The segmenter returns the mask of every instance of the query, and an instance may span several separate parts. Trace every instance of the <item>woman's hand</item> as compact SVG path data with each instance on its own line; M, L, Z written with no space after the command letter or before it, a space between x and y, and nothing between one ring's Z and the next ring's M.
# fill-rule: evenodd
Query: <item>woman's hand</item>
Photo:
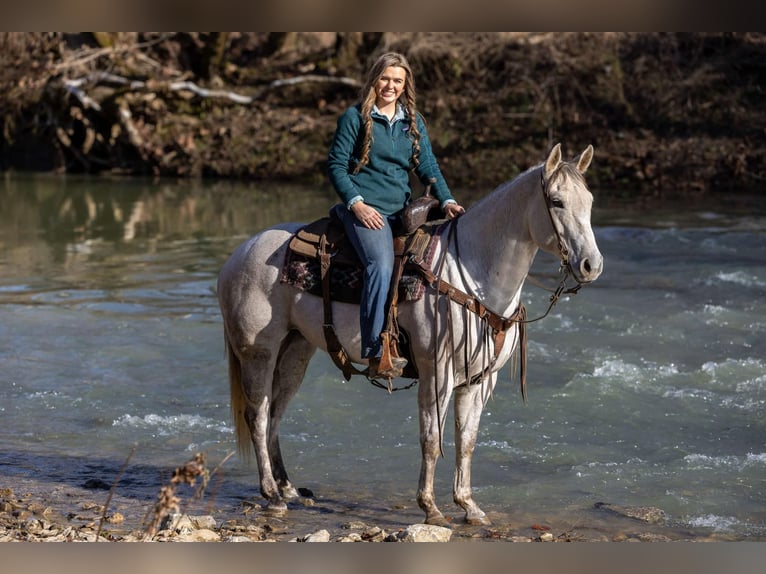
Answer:
M443 210L445 214L449 219L453 219L465 212L465 209L457 203L449 203L445 205Z
M366 228L373 229L382 229L384 226L382 215L375 209L367 205L362 201L358 201L352 205L351 210L355 216Z

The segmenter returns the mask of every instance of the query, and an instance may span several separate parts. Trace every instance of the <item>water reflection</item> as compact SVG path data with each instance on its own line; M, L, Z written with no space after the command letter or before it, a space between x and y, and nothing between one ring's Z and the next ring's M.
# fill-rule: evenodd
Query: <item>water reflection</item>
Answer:
M240 182L185 182L127 179L83 178L44 176L8 177L0 187L0 244L3 248L2 261L31 271L52 263L69 267L84 255L90 255L98 243L110 243L116 248L137 242L150 252L161 242L201 238L244 237L275 223L291 220L307 220L323 215L334 200L329 188L311 189L286 185L244 184Z

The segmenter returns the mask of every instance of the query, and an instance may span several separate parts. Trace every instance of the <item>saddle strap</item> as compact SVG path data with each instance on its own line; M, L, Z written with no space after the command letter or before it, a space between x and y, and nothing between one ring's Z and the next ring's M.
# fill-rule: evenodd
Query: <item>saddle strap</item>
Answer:
M437 277L421 259L411 257L408 263L416 268L430 285L459 305L479 316L494 331L492 336L494 359L498 356L503 346L508 331L514 324L518 324L519 342L518 350L519 356L519 362L520 388L523 400L527 401L526 387L527 355L527 330L526 309L522 303L510 317L504 317L491 310L482 303L444 280ZM482 379L486 376L488 369L484 370L476 379ZM513 363L510 368L513 370Z
M514 323L518 322L518 310L509 318L504 317L492 311L485 305L471 296L462 291L443 279L438 279L435 275L422 260L412 257L409 262L425 279L432 287L437 288L439 292L447 296L453 301L479 316L480 318L485 319L488 323L496 332L503 333L509 329Z
M349 381L352 375L361 373L351 362L335 331L332 313L332 303L330 295L330 254L328 253L326 237L323 234L319 242L320 273L322 285L324 312L324 316L323 331L328 353L336 366L341 370L346 381Z

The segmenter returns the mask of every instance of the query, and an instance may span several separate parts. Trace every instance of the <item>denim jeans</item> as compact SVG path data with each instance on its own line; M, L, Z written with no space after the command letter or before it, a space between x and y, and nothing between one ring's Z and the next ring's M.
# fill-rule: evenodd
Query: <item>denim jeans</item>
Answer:
M362 358L380 357L382 353L381 339L380 335L384 328L386 319L385 313L394 261L393 238L392 226L396 226L399 220L398 216L383 217L384 225L383 229L367 229L344 205L338 204L332 208L331 213L341 219L348 237L355 249L363 265L364 275L360 306L361 354Z

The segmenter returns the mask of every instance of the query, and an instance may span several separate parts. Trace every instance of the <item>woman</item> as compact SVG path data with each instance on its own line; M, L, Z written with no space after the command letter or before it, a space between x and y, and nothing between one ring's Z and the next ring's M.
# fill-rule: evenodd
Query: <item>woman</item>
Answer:
M431 191L439 201L445 216L451 219L464 212L463 208L455 201L434 157L423 117L417 112L415 87L411 69L405 57L397 53L386 53L379 57L370 69L358 103L344 112L339 118L328 158L328 173L330 181L343 203L331 211L342 220L347 234L364 266L364 278L360 309L360 322L362 341L361 357L369 359L368 378L392 378L400 375L407 361L402 358L393 358L394 370L382 371L378 369L382 352L381 333L385 326L386 304L394 263L392 226L396 226L403 209L410 201L409 172L413 170L420 181L435 180Z

